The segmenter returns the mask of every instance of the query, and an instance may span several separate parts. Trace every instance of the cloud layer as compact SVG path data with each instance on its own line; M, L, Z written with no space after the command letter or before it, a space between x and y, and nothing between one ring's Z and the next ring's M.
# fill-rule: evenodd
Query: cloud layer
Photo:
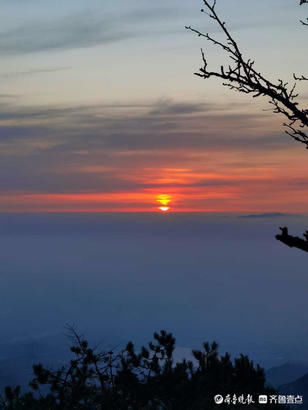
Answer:
M240 107L217 106L194 101L186 102L164 99L159 101L118 105L27 107L11 103L3 103L0 115L0 186L2 210L41 209L55 210L92 209L136 209L153 210L156 206L156 197L160 192L172 195L174 209L259 211L290 211L294 205L297 211L303 210L306 197L304 190L306 185L299 173L306 172L306 162L296 161L295 155L290 154L294 147L288 137L277 131L277 125L267 113L259 116L246 111L239 111ZM293 168L293 175L287 175L286 160L290 167L297 163L298 173Z
M149 25L153 22L163 20L171 16L176 16L175 11L167 7L160 8L156 7L152 7L142 10L133 10L127 13L120 12L116 13L105 13L101 10L96 13L91 11L84 12L78 14L48 18L44 17L44 20L34 20L26 22L18 26L2 32L0 38L0 54L4 56L33 53L54 50L65 50L79 48L86 48L121 41L125 41L133 37L145 36L149 34L149 30L144 27L145 22Z

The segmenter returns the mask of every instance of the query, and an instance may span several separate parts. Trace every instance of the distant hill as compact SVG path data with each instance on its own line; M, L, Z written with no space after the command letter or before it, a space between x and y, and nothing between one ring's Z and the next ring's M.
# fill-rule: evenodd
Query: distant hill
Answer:
M288 362L280 366L275 367L271 368L266 371L266 379L268 384L275 388L282 385L286 384L298 379L307 373L308 373L308 363L304 362L297 362Z
M255 214L241 215L240 218L270 218L274 217L289 216L294 216L294 214L290 214L277 212L271 212L267 213L261 213Z
M282 394L302 395L303 397L303 401L304 401L303 405L299 405L289 406L293 409L297 408L298 409L304 410L308 410L308 373L305 374L305 375L294 381L290 383L286 384L284 384L278 387L278 391Z

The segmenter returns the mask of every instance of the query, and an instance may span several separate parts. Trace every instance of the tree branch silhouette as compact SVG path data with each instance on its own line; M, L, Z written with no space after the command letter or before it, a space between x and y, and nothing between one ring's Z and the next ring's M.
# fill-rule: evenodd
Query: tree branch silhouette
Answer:
M215 77L223 80L223 85L233 90L248 94L252 94L253 98L261 96L270 97L269 103L273 106L273 112L283 114L286 120L283 125L287 128L286 133L299 142L305 144L308 150L308 136L306 128L308 127L308 109L300 108L297 99L299 94L295 92L297 84L296 81L307 81L308 78L303 75L298 76L293 73L294 84L291 86L279 78L275 84L254 68L255 62L251 59L245 59L237 43L230 33L225 22L221 20L216 11L216 0L211 3L207 0L203 0L206 9L201 9L201 11L217 22L226 37L226 42L219 41L207 33L203 33L195 29L190 26L186 26L187 29L204 38L224 50L232 62L226 66L222 65L218 71L210 71L208 68L208 62L202 48L201 51L203 66L194 74L204 79ZM304 4L302 0L301 4Z
M277 113L281 114L286 118L283 124L286 129L285 132L296 141L304 144L308 150L308 108L300 108L298 100L299 94L295 91L298 82L304 81L308 81L308 76L293 74L294 83L290 85L279 78L275 83L271 81L255 68L255 61L251 59L245 59L238 44L231 34L227 27L226 22L219 17L216 10L217 0L203 0L205 8L201 9L201 12L206 14L216 22L225 36L225 41L219 41L213 37L208 33L204 33L190 26L186 26L186 28L224 51L231 61L231 63L226 65L221 65L219 70L213 71L209 70L208 65L208 61L202 48L201 53L203 65L195 75L204 79L208 79L213 77L223 80L222 84L232 90L247 94L251 94L254 99L261 96L270 98L269 102L273 107L273 113ZM276 238L289 246L295 247L308 252L308 237L304 240L292 236L288 234L277 235ZM308 3L308 0L300 0L300 5ZM301 21L302 25L308 25L308 23Z
M300 20L300 22L304 25L308 26L308 18L306 18L307 22ZM305 4L307 4L308 2L307 0L300 0L300 5Z
M281 234L276 235L276 239L279 240L285 244L290 247L295 247L304 251L308 252L308 231L306 231L303 235L305 239L296 236L292 236L288 234L288 228L286 227L280 227L281 233Z

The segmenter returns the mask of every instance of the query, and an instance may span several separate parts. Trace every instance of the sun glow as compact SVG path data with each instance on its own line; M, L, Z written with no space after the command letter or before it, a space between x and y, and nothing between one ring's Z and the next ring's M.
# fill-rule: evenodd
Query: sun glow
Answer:
M163 212L166 212L171 209L170 208L168 205L169 204L171 200L171 196L166 194L161 194L157 196L157 202L159 202L161 206L158 209Z

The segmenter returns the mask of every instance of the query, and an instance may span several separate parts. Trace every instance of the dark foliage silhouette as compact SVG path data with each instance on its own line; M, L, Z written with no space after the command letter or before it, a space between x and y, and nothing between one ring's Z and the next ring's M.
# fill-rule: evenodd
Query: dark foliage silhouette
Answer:
M61 410L84 409L93 410L97 409L106 410L158 410L162 409L181 410L218 409L213 399L215 394L229 395L231 401L235 395L245 402L250 394L255 402L248 405L250 409L261 408L272 409L275 405L268 404L263 406L257 404L257 394L275 394L274 390L265 386L265 378L263 369L255 365L244 354L232 361L229 354L219 355L217 343L204 343L202 350L192 350L193 361L185 360L175 362L173 356L175 345L175 339L172 334L163 330L154 334L154 340L137 351L130 341L122 351L116 353L112 351L101 353L89 347L88 343L72 329L74 343L70 350L74 356L68 365L52 371L39 364L33 366L35 378L30 382L31 392L21 394L19 387L13 388L7 387L0 403L0 408L4 410ZM247 407L241 404L232 404L233 409L242 409ZM231 408L227 403L219 408Z
M225 66L221 65L220 70L212 71L208 69L208 63L204 51L201 50L203 65L195 74L203 79L216 78L223 80L223 85L233 90L247 94L251 94L254 98L262 96L269 97L269 102L273 107L273 112L283 115L287 121L282 124L286 127L286 133L291 136L294 140L303 144L308 148L308 136L307 132L308 122L308 108L300 108L298 100L298 94L295 90L298 82L308 81L308 76L293 74L294 82L292 86L281 80L273 83L255 68L255 62L251 59L245 59L240 49L238 44L230 33L225 23L218 15L216 9L216 0L209 1L203 0L205 8L201 10L217 23L224 34L226 38L225 42L219 41L207 33L203 33L189 26L185 27L223 50L232 61ZM289 246L308 251L308 243L305 235L306 240L289 235L286 231L286 234L276 235L276 238ZM300 0L300 5L307 4L307 0ZM308 21L300 20L303 25L308 25Z

